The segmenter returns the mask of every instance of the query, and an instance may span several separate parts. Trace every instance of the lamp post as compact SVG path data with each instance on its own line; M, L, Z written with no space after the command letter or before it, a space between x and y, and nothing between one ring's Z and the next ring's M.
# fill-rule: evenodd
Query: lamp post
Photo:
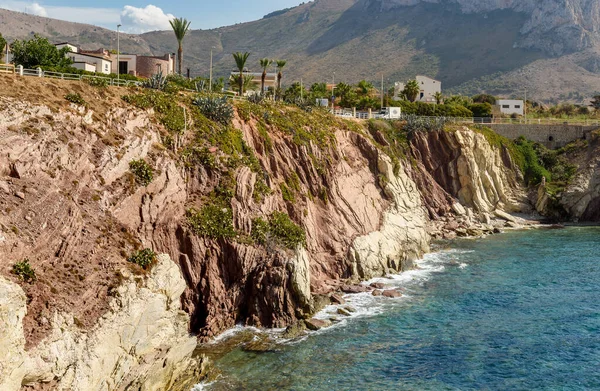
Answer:
M117 64L116 68L117 72L117 77L118 83L120 80L120 30L119 30L122 25L118 23L117 28Z
M525 87L524 95L525 93L524 106L524 113L525 123L527 123L527 90Z
M383 110L384 104L384 76L382 73L381 78L381 110Z
M213 58L213 49L215 49L215 47L213 46L210 51L210 62L209 81L209 87L211 93L212 91L212 76Z

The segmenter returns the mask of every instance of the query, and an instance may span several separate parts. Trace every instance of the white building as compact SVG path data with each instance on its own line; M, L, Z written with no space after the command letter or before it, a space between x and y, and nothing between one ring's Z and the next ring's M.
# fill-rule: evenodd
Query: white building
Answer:
M499 109L502 114L510 115L515 114L520 115L524 115L524 100L515 100L501 99L496 101L496 105Z
M439 81L425 76L417 75L416 80L420 87L420 92L417 98L417 101L434 103L436 102L435 97L435 93L441 93L441 82Z
M436 93L441 93L441 82L437 80L427 77L428 76L417 75L415 79L419 85L420 91L417 96L416 101L431 103L436 103L435 96ZM396 82L394 86L394 99L399 99L403 90L404 90L406 84L401 82Z
M110 57L110 56L103 53L84 52L77 46L66 42L64 43L56 44L57 49L61 49L67 46L71 51L65 55L73 61L72 66L75 68L97 73L110 74L113 66L113 62Z

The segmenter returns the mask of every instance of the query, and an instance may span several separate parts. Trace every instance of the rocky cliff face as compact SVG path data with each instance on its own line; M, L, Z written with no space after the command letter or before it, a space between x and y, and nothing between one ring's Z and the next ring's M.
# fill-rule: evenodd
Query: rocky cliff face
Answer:
M598 29L600 22L600 4L594 0L454 0L369 0L370 2L379 3L382 9L388 9L397 7L415 5L421 2L458 5L464 13L486 13L491 11L508 9L529 14L529 19L521 29L522 38L514 44L520 47L537 49L545 51L553 55L560 55L589 48L598 44L600 37Z
M589 222L600 222L600 133L594 132L587 144L577 149L569 154L570 160L578 165L578 170L573 181L567 187L559 196L559 203L565 210L572 221Z
M186 287L179 268L167 255L158 256L158 262L148 276L134 276L127 270L122 271L123 282L114 293L114 298L109 301L109 309L90 330L83 330L77 318L67 313L55 313L51 323L51 334L33 349L26 351L22 323L23 318L27 310L25 294L19 286L0 277L0 324L4 333L0 346L3 356L0 366L0 389L9 391L21 389L21 385L33 385L41 382L57 390L109 390L129 388L143 390L186 390L193 386L194 373L201 371L201 361L191 358L196 345L196 339L188 333L189 316L181 310L180 297Z
M405 270L429 249L430 236L443 236L460 227L491 231L490 214L522 208L520 186L508 153L491 145L483 135L464 129L418 134L408 143L390 128L387 134L360 124L278 105L239 103L232 123L224 126L203 116L183 95L168 96L188 108L187 133L169 131L181 106L164 117L165 102L143 110L123 102L121 95L132 94L132 101L158 101L158 96L144 98L145 91L101 90L75 83L9 78L0 100L0 247L1 285L0 319L6 331L0 339L1 350L11 352L0 366L0 373L7 376L7 388L42 382L46 388L82 390L132 387L150 390L173 386L180 374L194 364L191 354L196 339L188 336L189 331L206 341L238 323L266 327L282 327L313 314L325 296L345 284ZM255 232L276 213L284 215L304 233L299 245L285 246L268 232L260 242ZM194 228L189 213L215 204L220 221L207 221L214 231L230 224L233 234L220 236ZM167 254L148 274L126 261L127 256L142 246ZM21 282L10 272L13 263L28 258L39 279L32 284ZM153 168L153 179L147 186L139 185L128 164L142 158ZM79 92L93 107L69 106L62 97L71 91Z

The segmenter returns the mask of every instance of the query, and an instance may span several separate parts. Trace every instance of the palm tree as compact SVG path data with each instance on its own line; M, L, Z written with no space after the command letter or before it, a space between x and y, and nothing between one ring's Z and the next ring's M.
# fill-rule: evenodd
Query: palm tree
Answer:
M181 76L182 72L183 48L182 49L183 40L185 36L188 31L191 22L190 22L183 18L176 18L169 21L178 42L178 72Z
M438 92L435 93L434 96L433 96L436 102L436 104L441 104L443 97L442 93L438 91Z
M276 62L277 72L278 70L277 79L277 89L279 95L280 93L282 76L282 71L285 66L286 66L287 62L286 60L277 60Z
M247 60L251 53L247 52L242 53L240 52L235 52L237 53L232 53L232 57L233 56L236 63L236 65L239 71L240 72L238 81L239 87L239 95L243 97L243 81L244 79L243 74L245 66Z
M417 81L415 80L411 80L407 82L403 91L404 94L409 101L414 102L419 94L421 90L419 85Z
M264 58L259 61L263 71L261 79L261 93L264 93L265 87L265 82L267 74L267 69L272 65L273 61L273 60L266 58Z

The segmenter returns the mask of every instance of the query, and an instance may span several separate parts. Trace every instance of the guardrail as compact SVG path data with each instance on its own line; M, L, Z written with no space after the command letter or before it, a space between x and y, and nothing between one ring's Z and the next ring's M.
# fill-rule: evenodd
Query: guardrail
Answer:
M515 124L528 125L570 125L593 126L600 126L600 119L572 119L550 118L501 118L479 117L443 117L454 123L477 124L504 124L511 125ZM385 116L377 112L373 112L355 111L351 109L338 109L331 112L336 116L344 118L353 118L366 120L373 119L384 118ZM409 116L432 120L441 117L437 116L425 116L403 115L398 119L402 120Z
M32 69L27 69L20 65L16 66L9 64L0 64L0 73L12 73L23 76L58 79L80 81L96 79L106 80L109 86L130 86L132 85L139 86L143 83L139 81L120 79L107 77L78 74L64 73L48 71L44 71L40 68ZM4 71L4 69L13 69L10 71Z
M4 73L13 74L15 73L15 66L12 64L0 64L0 73Z

